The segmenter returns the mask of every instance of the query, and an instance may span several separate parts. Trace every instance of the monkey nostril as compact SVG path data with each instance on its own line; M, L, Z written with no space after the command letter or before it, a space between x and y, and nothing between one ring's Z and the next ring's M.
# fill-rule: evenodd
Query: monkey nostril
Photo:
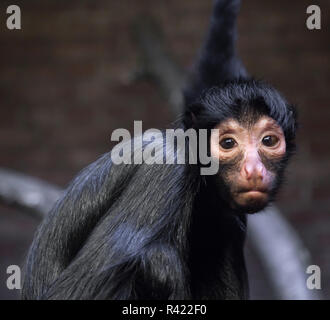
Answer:
M248 180L252 178L253 174L253 165L248 163L247 162L244 166L243 170L245 175Z
M257 172L258 176L262 181L263 179L266 175L266 169L262 163L259 163L258 167L257 165Z

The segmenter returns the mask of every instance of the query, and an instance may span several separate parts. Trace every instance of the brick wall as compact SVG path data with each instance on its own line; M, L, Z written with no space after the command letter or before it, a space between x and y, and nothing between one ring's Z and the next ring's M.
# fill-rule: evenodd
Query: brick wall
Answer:
M22 31L9 31L5 29L6 7L14 2L2 0L0 6L0 166L15 169L63 186L82 168L111 148L110 135L113 130L120 127L132 129L133 120L143 120L144 128L155 127L165 128L171 119L167 105L154 83L144 80L137 82L130 81L137 64L137 51L131 36L131 24L139 14L149 13L159 21L164 31L167 46L179 63L186 68L190 66L204 34L211 8L211 1L201 0L143 0L99 1L75 0L66 1L44 0L16 1L22 11ZM324 294L330 297L330 223L330 96L329 92L330 78L330 1L283 0L273 1L243 1L239 24L239 50L248 69L251 73L268 80L284 93L290 100L298 105L300 115L299 150L289 170L288 181L280 196L279 206L299 233L312 255L312 261L321 267L323 277L322 281ZM305 26L307 5L319 3L322 10L322 31L309 31Z

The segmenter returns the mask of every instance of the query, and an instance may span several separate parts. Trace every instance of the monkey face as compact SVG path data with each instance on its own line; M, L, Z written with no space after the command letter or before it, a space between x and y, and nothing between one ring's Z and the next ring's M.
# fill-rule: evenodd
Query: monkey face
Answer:
M219 177L221 181L221 185L225 188L228 199L225 199L233 209L249 213L257 212L264 208L274 195L277 189L282 160L285 158L286 150L286 143L284 134L282 129L272 118L263 115L254 121L243 122L233 119L229 119L217 125L211 135L211 140L210 144L212 157L219 159L220 165Z

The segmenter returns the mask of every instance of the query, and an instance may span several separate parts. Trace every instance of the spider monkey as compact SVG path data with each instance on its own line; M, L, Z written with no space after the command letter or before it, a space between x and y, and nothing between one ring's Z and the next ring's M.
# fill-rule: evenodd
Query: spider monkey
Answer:
M282 181L286 165L295 148L296 110L273 87L249 76L236 53L236 21L240 0L215 0L207 37L198 57L190 83L184 91L185 103L183 115L177 126L183 129L206 129L208 133L207 151L219 164L219 171L214 175L204 176L200 174L201 164L114 164L111 158L111 151L84 169L73 181L39 227L29 252L25 270L25 276L22 299L248 299L248 285L243 251L246 229L246 215L260 211L273 201ZM163 146L164 142L161 138L158 142Z

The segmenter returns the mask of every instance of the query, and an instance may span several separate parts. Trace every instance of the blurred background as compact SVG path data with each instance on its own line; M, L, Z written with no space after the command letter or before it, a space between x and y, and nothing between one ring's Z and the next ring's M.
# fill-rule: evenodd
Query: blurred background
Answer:
M89 0L48 0L10 1L2 0L0 7L0 167L36 177L62 188L84 167L112 147L110 135L117 128L127 128L132 132L134 120L143 120L143 129L169 127L173 117L168 98L155 79L141 75L141 50L134 34L135 22L143 16L152 17L161 31L164 47L178 70L188 71L202 42L208 23L212 5L212 0ZM330 299L330 65L330 1L281 0L271 1L244 0L238 22L239 30L238 46L240 55L250 73L268 81L276 87L292 102L298 106L300 125L298 136L298 151L289 168L287 182L280 195L277 205L285 219L293 228L310 254L310 263L321 267L322 281L322 299ZM40 218L5 201L0 201L0 299L17 299L18 291L6 288L6 268L10 265L22 265ZM247 247L252 298L259 299L275 298L260 265L260 256ZM20 5L22 15L22 30L9 31L6 27L6 7L12 4ZM306 8L312 4L319 4L322 14L322 29L311 31L306 28Z

